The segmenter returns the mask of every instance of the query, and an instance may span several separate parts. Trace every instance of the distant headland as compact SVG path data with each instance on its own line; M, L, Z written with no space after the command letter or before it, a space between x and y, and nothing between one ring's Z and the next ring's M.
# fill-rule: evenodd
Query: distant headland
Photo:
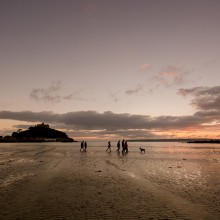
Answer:
M220 143L220 139L182 139L184 138L179 139L175 138L177 139L137 139L127 140L130 142L174 142L191 143Z
M199 140L189 141L186 143L214 143L212 144L218 143L219 145L220 141L219 139L212 139L210 140Z
M4 136L6 137L0 136L0 142L75 142L74 139L68 137L66 133L50 128L48 124L41 123L34 126L29 127L27 130L23 131L20 128L17 132L13 132L11 136Z

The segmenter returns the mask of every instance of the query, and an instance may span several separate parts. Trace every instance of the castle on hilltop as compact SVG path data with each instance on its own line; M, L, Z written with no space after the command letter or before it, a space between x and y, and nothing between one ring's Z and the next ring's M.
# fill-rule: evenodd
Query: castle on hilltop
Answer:
M74 139L70 138L66 133L55 129L50 128L49 125L43 122L40 124L38 124L34 126L29 127L28 129L23 131L20 128L17 132L13 132L11 136L6 140L6 138L1 138L2 141L20 142L74 142Z
M49 125L48 124L44 124L44 122L43 122L40 124L35 125L35 127L42 128L49 128Z

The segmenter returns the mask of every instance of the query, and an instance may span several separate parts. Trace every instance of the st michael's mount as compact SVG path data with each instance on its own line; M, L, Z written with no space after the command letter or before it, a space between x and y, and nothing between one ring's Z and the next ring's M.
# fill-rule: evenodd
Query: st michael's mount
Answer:
M68 137L66 133L50 128L48 124L41 123L43 124L38 124L34 126L29 127L27 130L23 131L19 129L17 132L13 132L11 136L0 137L0 142L74 142L74 139Z

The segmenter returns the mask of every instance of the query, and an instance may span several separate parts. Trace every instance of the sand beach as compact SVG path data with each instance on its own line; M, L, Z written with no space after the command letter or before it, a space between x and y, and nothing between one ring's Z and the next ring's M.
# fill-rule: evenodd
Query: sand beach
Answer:
M216 144L209 145L178 143L129 143L129 153L124 155L115 151L116 147L112 147L112 153L106 152L107 142L88 142L88 152L80 152L80 143L17 143L0 144L0 219L9 220L35 220L51 219L55 220L68 219L193 219L220 219L220 145ZM145 148L146 154L141 154L139 150L140 145ZM116 146L116 142L111 145Z

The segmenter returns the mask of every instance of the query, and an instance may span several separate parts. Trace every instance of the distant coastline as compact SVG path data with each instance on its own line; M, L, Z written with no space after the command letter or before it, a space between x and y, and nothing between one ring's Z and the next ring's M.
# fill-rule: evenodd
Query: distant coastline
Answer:
M186 142L188 143L220 143L220 140L218 139L215 139L211 140L201 140L191 141Z
M189 143L220 143L220 139L133 139L131 140L127 140L130 142L174 142Z
M72 138L68 137L66 133L50 128L48 124L47 124L41 123L43 124L38 124L32 127L29 127L27 130L23 131L20 128L17 132L13 132L11 136L10 135L3 137L4 136L0 136L0 143L7 143L26 142L24 143L31 142L77 142Z

